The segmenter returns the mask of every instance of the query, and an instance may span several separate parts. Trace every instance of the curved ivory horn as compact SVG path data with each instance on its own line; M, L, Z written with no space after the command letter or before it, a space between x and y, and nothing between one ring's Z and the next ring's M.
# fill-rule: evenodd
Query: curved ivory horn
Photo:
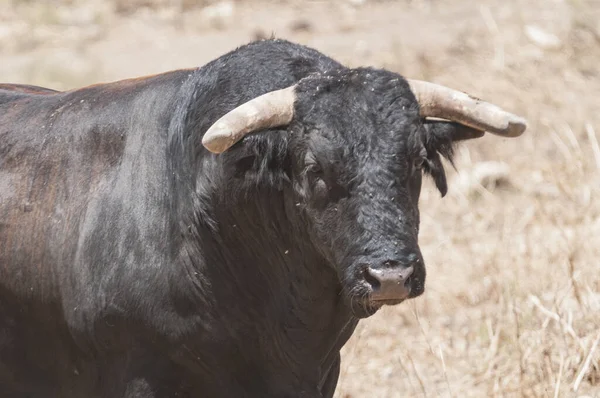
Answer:
M478 130L487 131L494 134L506 137L518 137L525 131L527 124L525 119L505 111L494 105L475 98L465 93L432 83L418 80L406 79L420 106L421 117L434 117L450 120ZM214 153L220 153L225 151L249 133L262 129L276 127L288 124L292 119L294 114L295 86L266 93L247 102L230 111L215 122L207 131L203 137L202 144L210 151Z
M287 88L266 93L247 102L230 111L215 122L205 133L201 143L210 151L214 153L220 153L225 151L249 133L257 130L281 126L290 123L294 115L295 85Z
M507 137L518 137L525 131L527 124L525 119L505 111L494 105L473 97L465 93L432 83L418 80L406 79L410 86L420 106L421 117L436 117L456 122L472 128L489 132L496 135Z

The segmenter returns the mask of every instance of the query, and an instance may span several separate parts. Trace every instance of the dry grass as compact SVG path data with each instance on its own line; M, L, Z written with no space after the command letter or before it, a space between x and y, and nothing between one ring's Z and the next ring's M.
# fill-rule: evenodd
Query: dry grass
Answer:
M525 136L512 140L489 136L462 147L457 162L458 172L448 166L452 191L442 200L430 182L423 188L421 244L429 270L425 296L397 308L387 308L361 324L345 350L338 397L600 397L600 145L600 1L490 0L475 2L444 0L367 1L362 6L341 0L333 2L232 2L234 8L208 13L201 2L154 0L70 1L0 0L0 80L48 85L63 88L201 64L254 37L271 33L312 45L352 65L367 64L385 66L413 77L429 79L474 93L527 117L531 125ZM506 163L502 176L467 185L457 183L489 161ZM532 42L535 28L555 35L559 43ZM150 6L142 10L130 6L143 3Z

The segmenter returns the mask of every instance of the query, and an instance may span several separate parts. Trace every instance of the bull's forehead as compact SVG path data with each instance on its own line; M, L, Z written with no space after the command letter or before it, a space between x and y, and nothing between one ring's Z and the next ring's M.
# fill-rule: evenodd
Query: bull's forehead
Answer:
M414 133L420 128L420 122L418 105L414 96L405 80L397 74L384 70L360 68L337 71L307 80L301 84L297 113L308 127L309 149L328 161L349 163L356 167L365 167L371 170L387 169L401 164L417 150Z
M338 69L319 74L313 75L301 81L298 86L298 91L306 92L314 98L324 94L333 93L346 99L353 99L360 105L369 107L383 105L386 101L390 104L395 103L406 110L416 110L418 105L407 81L399 74L382 69L370 68L358 68L354 69Z
M406 80L399 75L385 70L366 68L336 70L302 80L297 90L299 96L296 112L310 125L327 127L331 134L349 136L354 140L362 138L366 141L370 139L386 138L390 135L394 136L417 124L419 120L419 106Z

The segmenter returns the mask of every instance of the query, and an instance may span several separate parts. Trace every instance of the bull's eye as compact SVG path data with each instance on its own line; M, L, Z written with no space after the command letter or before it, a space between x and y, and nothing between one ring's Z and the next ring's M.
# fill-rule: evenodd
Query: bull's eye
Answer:
M326 188L326 185L324 179L324 174L321 168L316 168L314 169L309 169L307 172L307 176L309 180L310 185L315 189L322 188Z
M323 175L323 171L321 167L319 165L315 164L311 164L307 166L306 171L309 176L313 176L320 177Z
M413 160L413 169L416 170L420 170L422 167L424 163L425 159L424 157L419 157Z
M313 195L314 200L316 200L315 204L321 204L328 196L328 187L326 182L325 182L323 169L316 163L312 163L307 165L305 173L306 173L307 182Z
M311 164L306 167L306 175L311 185L314 185L318 180L322 180L324 174L322 169L319 165L315 164Z

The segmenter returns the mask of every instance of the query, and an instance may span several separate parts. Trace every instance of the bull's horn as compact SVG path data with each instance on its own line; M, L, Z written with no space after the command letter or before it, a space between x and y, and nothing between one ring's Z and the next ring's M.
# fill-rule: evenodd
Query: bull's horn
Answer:
M465 93L432 83L423 81L407 79L410 86L420 106L421 117L435 117L449 120L480 130L506 137L519 137L525 130L528 124L525 119L505 111L497 106L475 98Z
M201 143L210 151L214 153L220 153L225 151L249 133L262 129L276 127L289 124L293 117L295 95L294 91L295 85L287 88L266 93L247 102L230 111L215 122L205 133Z

